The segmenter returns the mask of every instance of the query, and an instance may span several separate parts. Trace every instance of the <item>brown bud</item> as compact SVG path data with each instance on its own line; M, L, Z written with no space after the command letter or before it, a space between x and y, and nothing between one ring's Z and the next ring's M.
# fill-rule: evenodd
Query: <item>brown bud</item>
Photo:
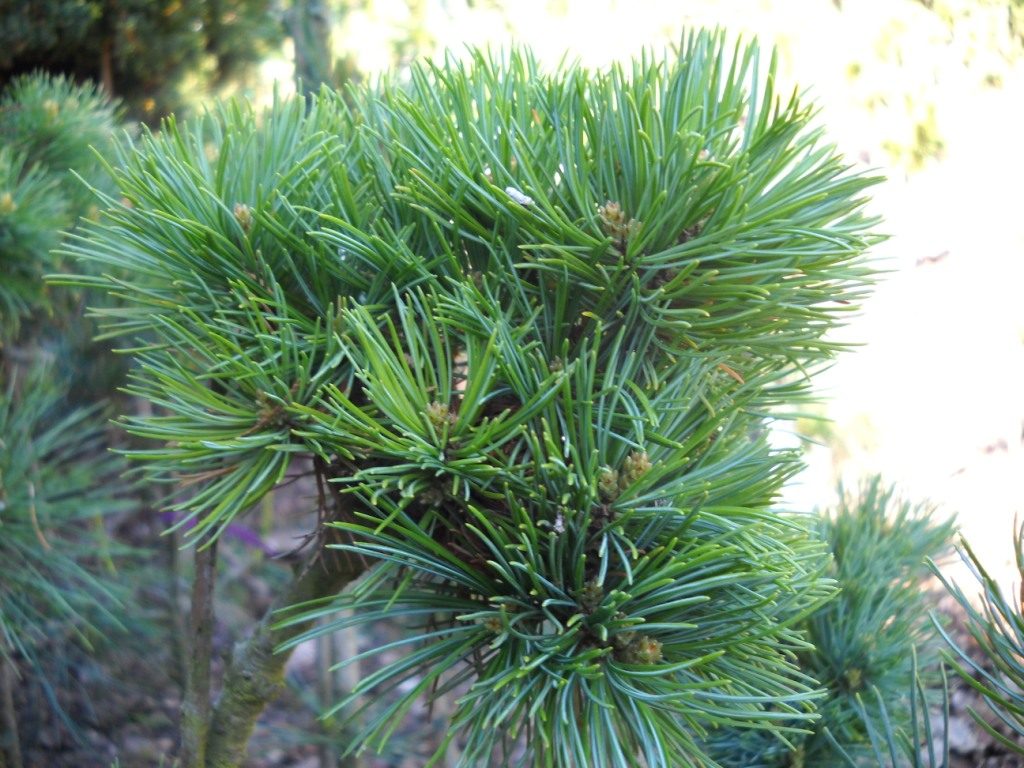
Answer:
M623 464L623 468L620 483L621 488L625 488L630 486L646 474L651 469L652 465L646 452L637 451L633 451L626 458Z
M440 431L445 424L452 424L455 420L455 416L450 410L448 405L435 401L430 403L427 407L426 413L429 421L436 430Z
M236 203L233 208L234 217L244 231L248 233L252 227L253 219L251 210L248 205L241 203Z
M635 219L627 219L619 203L610 200L598 208L598 214L602 224L602 228L605 234L622 243L631 236L639 224Z
M655 639L645 635L634 641L627 649L624 655L624 660L630 663L646 665L651 665L662 661L662 643Z
M613 501L619 496L619 471L606 467L602 469L598 478L598 489L602 499L609 503Z

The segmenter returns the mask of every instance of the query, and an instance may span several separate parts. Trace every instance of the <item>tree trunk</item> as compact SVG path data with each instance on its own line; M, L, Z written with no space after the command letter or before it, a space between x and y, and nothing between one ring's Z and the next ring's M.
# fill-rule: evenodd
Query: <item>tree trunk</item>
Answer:
M113 66L112 58L113 41L108 37L102 41L100 59L100 82L103 89L109 98L115 96L114 89Z
M189 629L189 655L185 666L186 682L182 708L182 743L180 761L183 768L205 768L207 739L210 723L210 684L212 653L212 639L215 622L214 615L214 601L216 570L216 540L205 537L196 547L194 556L195 570L193 583Z
M331 24L329 5L323 0L295 0L289 13L290 30L293 40L295 63L295 78L300 91L305 94L316 94L322 84L333 84L333 66L330 36Z
M272 604L250 637L236 653L233 661L226 673L222 692L215 707L206 752L208 768L237 768L243 765L247 744L257 720L264 708L283 688L285 664L291 652L273 653L276 647L310 629L315 622L307 622L278 629L272 627L281 618L274 613L286 607L338 592L361 574L364 566L322 550L319 558L314 558L295 579L287 592Z
M274 653L275 648L311 629L315 622L310 621L275 629L273 625L281 620L278 611L291 606L338 593L365 571L366 563L347 553L327 549L326 545L343 541L337 529L325 527L313 551L287 590L272 603L248 640L237 649L225 675L222 691L215 706L207 744L206 768L240 768L244 763L247 744L259 716L269 702L277 696L284 685L284 669L291 652ZM328 520L339 520L346 507L347 499L334 492L332 501L333 513ZM317 464L320 483L320 510L327 509L321 465Z

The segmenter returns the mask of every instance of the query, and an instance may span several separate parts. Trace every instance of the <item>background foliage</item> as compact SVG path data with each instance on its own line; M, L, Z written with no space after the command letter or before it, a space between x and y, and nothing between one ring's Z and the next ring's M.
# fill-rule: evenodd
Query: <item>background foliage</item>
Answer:
M125 468L122 459L107 452L105 429L100 414L86 409L64 414L63 394L53 383L52 371L37 368L26 378L11 377L0 405L0 517L4 533L0 546L0 560L3 564L0 593L0 654L9 659L13 653L35 665L41 648L59 642L61 635L72 634L87 647L111 631L124 631L124 598L128 586L119 580L113 559L119 547L109 539L101 518L125 510L132 502L116 498Z
M63 73L77 81L90 80L102 83L107 92L120 98L135 116L152 121L180 106L186 90L231 79L268 52L281 38L281 27L269 0L173 0L165 3L146 0L49 0L28 3L17 0L4 0L0 5L0 79L38 69Z
M0 473L0 657L0 752L14 768L22 764L17 720L40 722L28 702L39 689L50 708L71 728L53 672L79 649L95 655L110 635L125 632L133 592L118 569L126 563L127 549L110 538L105 521L136 506L125 493L124 460L107 452L111 443L101 406L91 402L108 393L112 374L91 338L91 324L83 321L81 292L55 292L43 283L43 274L61 268L62 261L51 253L80 216L97 213L86 180L100 190L112 188L94 151L108 151L113 139L118 109L91 86L77 86L62 77L35 75L16 79L0 97L0 263L4 276L0 284ZM69 676L78 677L83 662L79 658ZM146 624L140 615L136 631ZM92 404L75 409L74 402Z

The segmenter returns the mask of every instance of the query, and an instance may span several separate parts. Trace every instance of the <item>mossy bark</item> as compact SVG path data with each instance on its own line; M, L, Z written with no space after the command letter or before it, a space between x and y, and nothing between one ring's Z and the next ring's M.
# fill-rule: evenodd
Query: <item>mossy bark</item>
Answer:
M268 703L276 697L284 686L284 670L291 651L275 653L275 648L311 629L314 621L278 628L273 627L281 618L278 611L290 606L338 593L365 570L365 563L346 554L327 549L325 545L337 540L330 528L286 591L273 602L247 641L236 651L232 662L226 671L222 691L215 705L207 741L206 768L238 768L244 764L247 745L257 720ZM341 506L339 498L334 498L336 510Z
M189 654L185 665L186 683L182 709L182 746L180 760L183 768L204 768L206 763L205 753L210 722L210 684L212 653L212 637L215 624L214 613L214 599L216 575L216 541L205 537L196 550L194 560L195 566L188 642Z

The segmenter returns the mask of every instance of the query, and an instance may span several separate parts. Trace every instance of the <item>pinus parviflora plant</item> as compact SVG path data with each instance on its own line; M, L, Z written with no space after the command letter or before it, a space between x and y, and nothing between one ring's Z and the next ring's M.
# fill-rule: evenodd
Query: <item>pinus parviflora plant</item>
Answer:
M547 73L525 52L424 66L346 94L278 102L264 115L236 102L124 145L112 164L119 190L66 250L104 276L76 280L117 294L124 303L101 312L108 333L127 338L137 364L129 389L157 406L153 417L125 419L127 430L152 442L136 455L188 522L200 567L194 593L195 662L185 715L184 765L240 766L256 716L278 689L289 649L311 635L388 618L408 624L408 638L358 657L404 649L401 659L366 676L352 693L371 708L356 747L380 747L417 698L459 691L450 734L459 744L462 765L649 766L716 765L706 745L713 734L751 728L789 744L814 727L821 686L798 663L810 646L800 625L834 593L826 548L810 520L772 509L780 485L800 467L798 454L769 447L766 424L806 397L811 373L837 350L823 335L856 307L871 278L861 254L875 239L863 210L865 190L878 179L851 171L813 125L814 109L776 88L774 69L749 45L730 46L721 33L687 35L676 53L597 73L568 65ZM301 457L312 462L319 485L319 523L304 566L231 659L216 703L209 701L208 640L217 535L286 478Z
M963 611L964 636L957 637L937 612L931 614L935 632L945 640L944 663L950 666L962 685L972 688L983 706L966 709L976 726L1005 752L1024 756L1024 669L1021 664L1024 646L1024 588L1013 595L990 574L980 555L962 538L957 552L975 579L979 598L974 600L964 584L955 583L932 560L930 570ZM836 759L831 764L896 766L907 765L916 768L945 768L950 765L949 685L941 668L942 692L926 692L927 675L921 675L915 647L910 664L891 655L881 658L882 684L892 695L883 697L877 685L862 687L862 695L847 691L849 706L835 710L847 725L847 734L860 732L861 738L843 744L830 733L823 734L835 751L823 760ZM908 523L918 531L903 541L927 545L904 549L916 569L918 553L939 543L938 530L918 514L906 516L907 506L902 506L896 520L889 518L893 533ZM898 587L894 593L878 594L878 604L890 603L914 616L915 635L922 637L923 628L915 621L920 612L919 601ZM1014 548L1017 571L1024 580L1024 527L1015 527ZM902 616L884 626L878 641L860 646L874 652L895 639L890 632L902 622ZM899 537L886 535L882 546L899 558L898 548L890 544ZM901 698L897 687L910 677L914 684ZM816 640L815 654L826 654L825 645ZM927 643L917 645L934 655L935 647ZM835 613L831 602L818 615ZM870 485L868 498L879 498ZM922 715L931 707L931 716Z
M866 754L872 746L868 727L880 723L887 708L892 727L908 733L915 726L913 702L918 686L936 681L939 641L930 617L933 601L925 585L930 579L929 563L942 559L951 550L954 532L953 518L941 519L931 504L914 504L899 498L893 488L884 486L876 476L852 492L842 490L836 511L820 518L820 531L834 557L830 571L841 588L839 596L810 617L807 636L814 649L803 653L801 667L826 686L829 695L819 708L823 717L815 735L801 744L807 765L838 764L836 753Z
M979 727L1009 752L1024 756L1024 666L1021 661L1024 656L1024 526L1018 527L1015 521L1014 550L1017 571L1021 578L1017 595L1007 591L988 571L978 555L965 540L960 543L959 554L976 579L980 590L980 600L974 601L962 585L954 583L936 570L943 583L965 612L965 629L978 650L971 652L943 628L939 628L950 647L947 657L954 670L980 697L985 706L981 709L971 708L968 713Z

